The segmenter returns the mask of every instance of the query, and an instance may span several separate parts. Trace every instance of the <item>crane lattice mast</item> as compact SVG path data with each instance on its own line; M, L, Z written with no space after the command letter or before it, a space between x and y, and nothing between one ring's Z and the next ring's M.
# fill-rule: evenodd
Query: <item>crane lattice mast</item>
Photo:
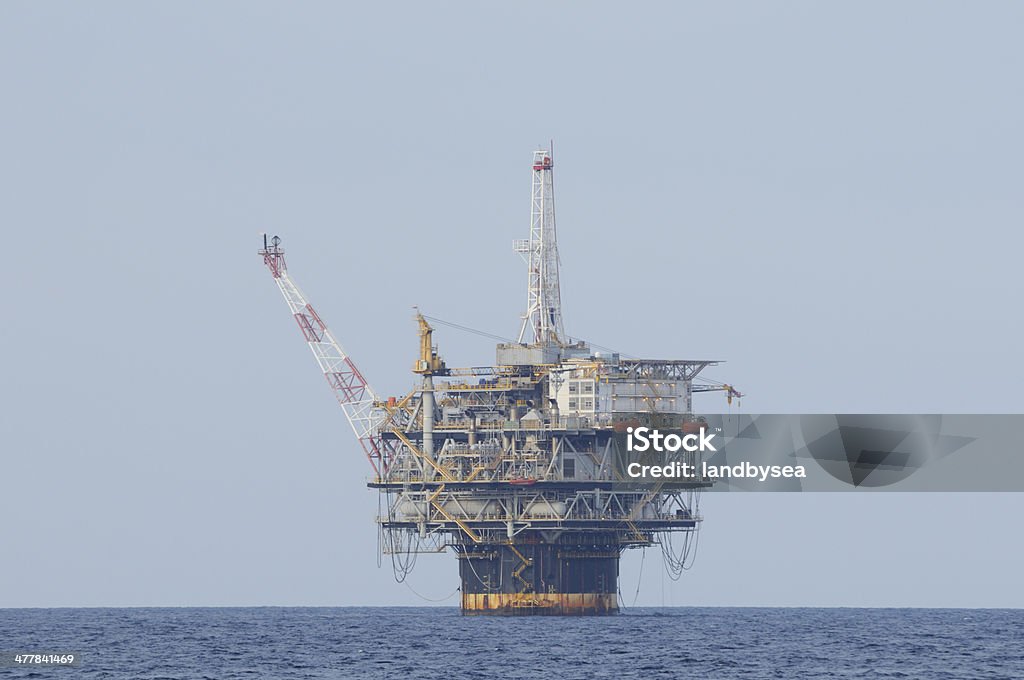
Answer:
M331 389L342 408L377 476L381 476L387 469L389 461L388 449L380 437L379 429L386 416L375 393L351 359L289 275L279 237L275 236L268 242L264 235L264 248L259 252L272 275Z
M534 152L532 190L530 239L514 241L514 249L522 254L528 265L528 302L518 340L521 344L527 341L527 331L532 335L532 343L540 345L562 345L566 340L562 316L559 281L559 265L555 221L553 178L553 162L551 150L540 149Z

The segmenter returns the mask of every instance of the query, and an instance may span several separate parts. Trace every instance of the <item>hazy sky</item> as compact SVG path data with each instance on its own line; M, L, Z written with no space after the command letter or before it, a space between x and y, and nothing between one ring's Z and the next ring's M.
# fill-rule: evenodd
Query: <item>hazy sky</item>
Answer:
M568 332L640 356L728 360L708 375L738 385L746 412L1019 412L1024 410L1020 262L1024 175L1024 5L1015 2L533 3L0 3L0 225L4 250L0 380L0 606L424 604L376 563L376 495L364 488L369 468L257 254L260 231L282 234L292 273L381 394L407 392L417 345L411 307L497 334L514 335L525 303L525 269L510 242L527 236L532 149L554 138L565 320ZM638 604L1024 606L1024 551L1018 542L1023 494L707 494L698 563L678 584L663 578L658 554L647 554ZM450 595L459 583L455 558L423 555L410 586L430 599ZM441 327L435 337L450 366L491 363L494 342ZM642 560L632 553L623 561L622 593L631 605ZM723 397L699 398L697 409L719 412Z

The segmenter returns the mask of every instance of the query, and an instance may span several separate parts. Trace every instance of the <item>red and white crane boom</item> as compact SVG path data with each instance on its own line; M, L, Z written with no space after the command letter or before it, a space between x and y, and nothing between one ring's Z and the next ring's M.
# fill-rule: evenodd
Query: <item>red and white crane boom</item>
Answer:
M334 395L341 406L378 478L387 471L390 455L380 436L380 427L386 416L377 396L362 374L292 279L288 273L280 238L275 235L269 242L264 234L264 247L259 252L270 271Z

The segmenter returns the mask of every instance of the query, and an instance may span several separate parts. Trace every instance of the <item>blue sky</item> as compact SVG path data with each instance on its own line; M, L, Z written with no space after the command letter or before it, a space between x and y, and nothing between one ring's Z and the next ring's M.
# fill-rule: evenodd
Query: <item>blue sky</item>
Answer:
M746 412L1021 412L1020 234L1024 178L1022 5L1015 3L658 3L376 4L232 2L166 4L10 2L0 4L0 194L7 289L0 328L0 438L5 481L0 508L6 543L0 606L423 604L376 563L375 496L363 487L370 471L256 254L262 230L283 235L292 272L381 394L405 393L417 342L411 308L504 336L516 333L525 298L525 271L510 242L528 234L529 163L535 146L554 138L563 296L567 332L640 356L727 359L710 376L739 386ZM678 583L661 582L659 558L648 554L638 604L1022 606L1024 554L1012 540L1024 503L1020 494L722 494L707 496L698 564ZM422 557L410 585L430 598L448 595L458 584L451 555ZM491 362L493 343L443 328L434 336L451 366ZM623 562L622 590L629 605L641 567L638 553ZM695 405L711 413L726 407L719 394Z

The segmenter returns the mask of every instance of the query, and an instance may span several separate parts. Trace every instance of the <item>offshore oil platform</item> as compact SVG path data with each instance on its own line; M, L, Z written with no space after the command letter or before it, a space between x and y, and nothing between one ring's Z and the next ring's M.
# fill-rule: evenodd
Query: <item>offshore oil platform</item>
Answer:
M544 148L533 153L530 238L514 241L514 250L523 256L528 270L527 302L517 341L497 344L495 366L450 368L439 353L428 318L417 312L419 353L412 367L418 382L405 396L380 398L290 277L278 236L264 240L263 258L373 468L371 488L380 491L382 503L378 521L381 552L390 557L398 580L404 580L420 553L455 551L461 576L461 607L463 614L537 614L560 615L611 614L619 611L619 560L624 549L660 546L669 574L677 579L692 559L700 523L699 494L713 482L703 478L642 484L623 473L628 428L647 426L665 433L696 433L706 425L691 410L694 392L721 391L729 401L742 395L731 386L697 377L717 361L639 359L613 352L596 352L588 342L568 337L563 327L555 221L552 153Z

